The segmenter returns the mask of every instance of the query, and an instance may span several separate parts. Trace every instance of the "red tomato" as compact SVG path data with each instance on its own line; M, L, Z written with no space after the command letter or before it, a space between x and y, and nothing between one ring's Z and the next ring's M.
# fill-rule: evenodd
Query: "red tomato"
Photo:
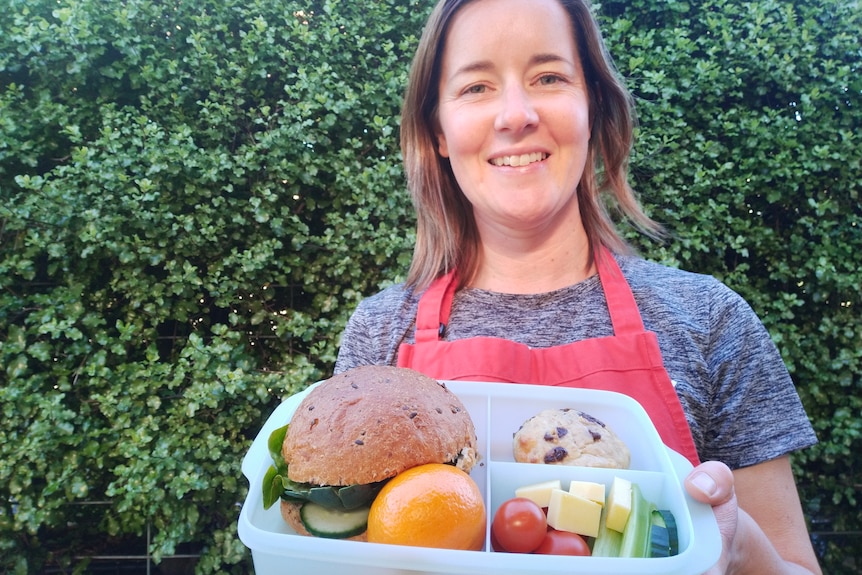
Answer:
M491 547L493 551L498 552L509 552L503 548L497 540L495 534L494 530L492 528L490 536Z
M492 536L506 551L521 553L528 553L534 550L543 542L547 529L547 521L543 509L530 499L517 497L506 501L496 511L492 524Z
M539 554L565 555L580 556L590 556L591 552L587 543L580 535L570 532L551 529L547 531L544 541L532 552Z

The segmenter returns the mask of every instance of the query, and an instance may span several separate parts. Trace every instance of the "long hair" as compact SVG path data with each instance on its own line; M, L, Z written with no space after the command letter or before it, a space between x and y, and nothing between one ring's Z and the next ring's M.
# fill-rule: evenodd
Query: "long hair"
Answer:
M402 110L401 129L401 146L406 177L417 216L416 242L406 284L422 289L440 276L456 268L462 284L468 282L478 266L478 234L471 206L459 187L448 159L439 155L437 139L439 95L442 54L449 26L459 10L474 0L441 0L429 16L412 64ZM627 180L628 164L635 120L632 98L615 69L587 0L558 0L569 16L588 90L591 130L585 169L577 190L581 218L590 244L590 253L593 258L602 245L617 253L631 253L631 249L619 233L608 211L606 201L610 202L641 231L653 237L660 236L661 228L644 213Z

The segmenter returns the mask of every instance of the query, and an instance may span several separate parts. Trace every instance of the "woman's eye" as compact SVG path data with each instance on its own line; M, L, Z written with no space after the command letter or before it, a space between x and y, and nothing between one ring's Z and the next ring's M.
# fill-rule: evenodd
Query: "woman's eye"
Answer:
M485 86L483 85L475 85L467 88L464 93L467 94L480 94L485 92Z
M551 74L542 76L539 80L540 85L550 85L558 83L561 79L559 76Z

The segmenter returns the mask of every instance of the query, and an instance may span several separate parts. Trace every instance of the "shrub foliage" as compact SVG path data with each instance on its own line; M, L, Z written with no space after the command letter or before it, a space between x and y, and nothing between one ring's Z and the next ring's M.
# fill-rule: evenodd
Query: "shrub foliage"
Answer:
M371 2L238 0L161 1L7 0L0 23L0 350L0 567L21 574L53 566L77 567L95 543L75 535L76 502L108 501L89 528L105 542L153 529L152 553L158 559L191 542L202 550L197 572L249 572L249 554L236 536L237 507L248 487L240 472L241 459L256 431L281 398L330 373L344 323L358 300L402 276L411 255L413 220L398 156L398 114L409 61L430 3L408 0ZM862 110L860 6L855 2L629 0L596 5L612 52L637 99L640 122L631 179L651 214L666 225L673 238L660 246L629 234L648 258L717 276L744 295L763 319L788 363L822 443L794 458L806 512L817 530L859 531L862 392L860 141ZM859 555L860 544L843 547L822 539L825 567Z

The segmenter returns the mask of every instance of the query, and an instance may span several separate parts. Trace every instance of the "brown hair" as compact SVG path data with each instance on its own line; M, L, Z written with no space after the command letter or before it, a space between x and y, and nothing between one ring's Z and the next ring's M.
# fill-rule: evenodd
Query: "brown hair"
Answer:
M406 284L422 289L440 276L457 267L462 284L470 280L477 267L478 236L471 206L456 181L448 159L439 155L436 136L441 60L447 31L456 13L473 0L441 0L434 8L427 22L412 64L402 112L401 145L406 176L417 216L416 245ZM643 212L627 180L628 161L633 139L634 113L631 96L620 80L587 0L558 0L569 16L589 93L591 134L585 170L577 190L581 217L590 243L590 252L594 258L602 244L616 253L631 253L631 249L616 229L602 196L608 196L622 214L630 219L638 229L651 236L660 236L661 227Z

